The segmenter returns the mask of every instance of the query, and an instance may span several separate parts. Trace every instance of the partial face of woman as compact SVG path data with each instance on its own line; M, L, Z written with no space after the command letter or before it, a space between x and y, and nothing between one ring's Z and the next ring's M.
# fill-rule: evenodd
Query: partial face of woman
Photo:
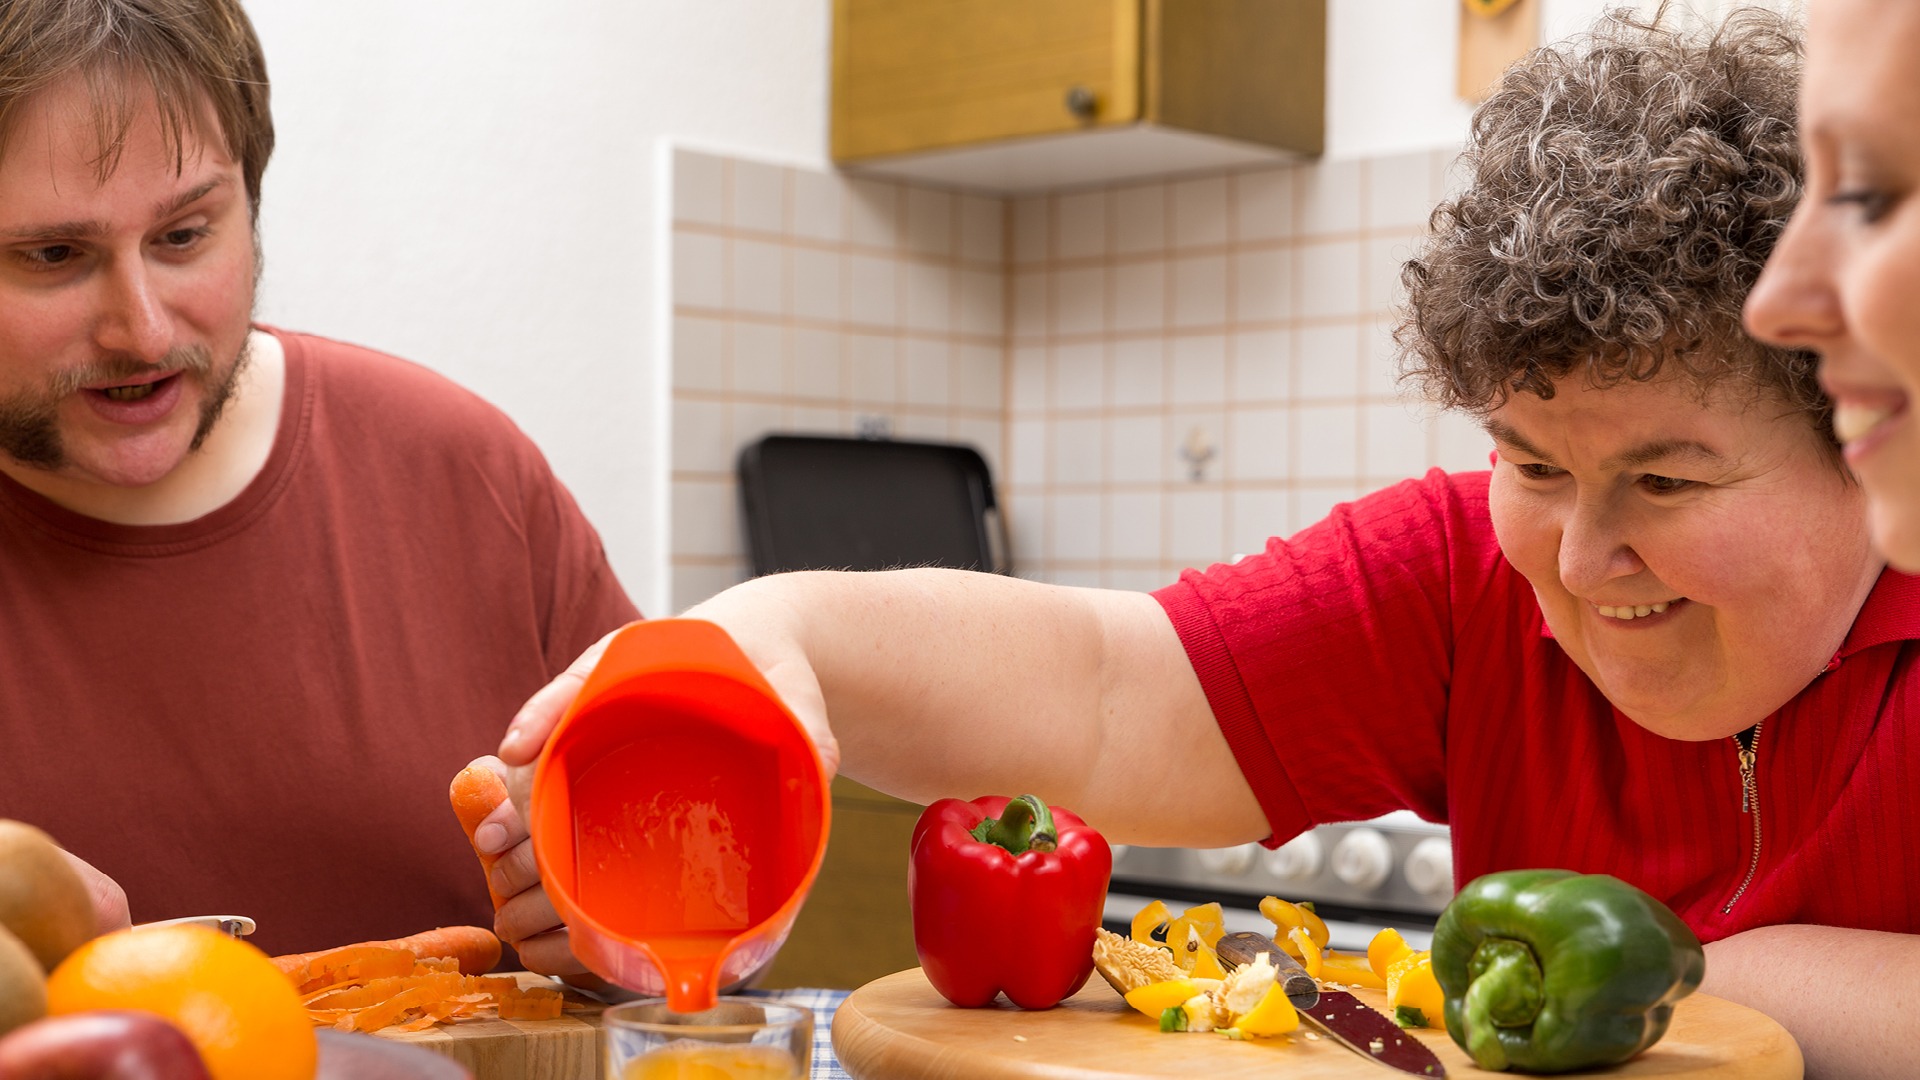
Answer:
M1920 426L1910 408L1920 396L1920 198L1920 67L1920 4L1843 0L1818 0L1811 7L1801 117L1807 172L1805 196L1746 306L1750 332L1764 339L1821 353L1820 380L1836 403L1835 425L1849 463L1867 491L1875 545L1900 569L1920 572Z
M1744 387L1722 386L1704 397L1693 384L1668 378L1595 390L1575 375L1560 381L1551 400L1519 392L1487 418L1499 452L1491 487L1491 517L1505 557L1531 582L1555 640L1621 712L1658 735L1690 741L1727 737L1767 717L1815 678L1839 648L1882 566L1870 548L1861 490L1843 477L1806 417Z

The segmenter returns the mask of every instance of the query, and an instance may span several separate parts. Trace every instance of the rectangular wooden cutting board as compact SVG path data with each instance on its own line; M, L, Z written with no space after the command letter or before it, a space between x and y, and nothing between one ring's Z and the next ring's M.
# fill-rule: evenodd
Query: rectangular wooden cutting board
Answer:
M604 1004L567 990L565 1011L558 1019L533 1021L470 1018L454 1024L438 1024L419 1032L380 1031L378 1036L438 1053L462 1064L479 1080L603 1080L603 1052L599 1020ZM547 977L528 972L513 973L523 987L564 988Z

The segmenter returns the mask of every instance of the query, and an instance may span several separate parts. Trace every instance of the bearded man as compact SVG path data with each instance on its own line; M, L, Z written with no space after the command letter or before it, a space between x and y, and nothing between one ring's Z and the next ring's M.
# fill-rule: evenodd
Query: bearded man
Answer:
M103 926L218 912L252 916L268 951L306 950L492 918L483 877L445 802L448 778L492 744L515 707L597 637L638 616L607 563L598 538L532 444L497 410L427 370L362 348L253 324L261 182L273 141L264 58L248 18L234 0L10 0L0 12L0 604L0 815L38 824L83 860Z

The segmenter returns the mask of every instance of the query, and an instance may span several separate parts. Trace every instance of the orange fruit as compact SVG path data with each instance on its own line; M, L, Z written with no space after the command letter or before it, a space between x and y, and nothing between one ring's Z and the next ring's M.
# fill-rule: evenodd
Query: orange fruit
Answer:
M312 1080L317 1065L317 1043L310 1020L291 982L259 949L206 927L186 925L138 931L120 931L93 939L70 954L48 979L49 1014L55 1015L97 1009L139 1009L158 1014L184 1031L200 1053L213 1080Z

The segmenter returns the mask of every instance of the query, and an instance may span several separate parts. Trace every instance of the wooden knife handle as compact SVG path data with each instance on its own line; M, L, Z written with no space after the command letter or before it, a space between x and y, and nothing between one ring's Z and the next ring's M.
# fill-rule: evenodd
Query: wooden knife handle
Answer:
M1278 972L1277 980L1292 1003L1298 1008L1309 1008L1318 1003L1319 986L1297 961L1281 949L1271 937L1252 932L1235 932L1222 937L1216 946L1216 952L1223 966L1230 969L1252 962L1256 956L1265 953Z

